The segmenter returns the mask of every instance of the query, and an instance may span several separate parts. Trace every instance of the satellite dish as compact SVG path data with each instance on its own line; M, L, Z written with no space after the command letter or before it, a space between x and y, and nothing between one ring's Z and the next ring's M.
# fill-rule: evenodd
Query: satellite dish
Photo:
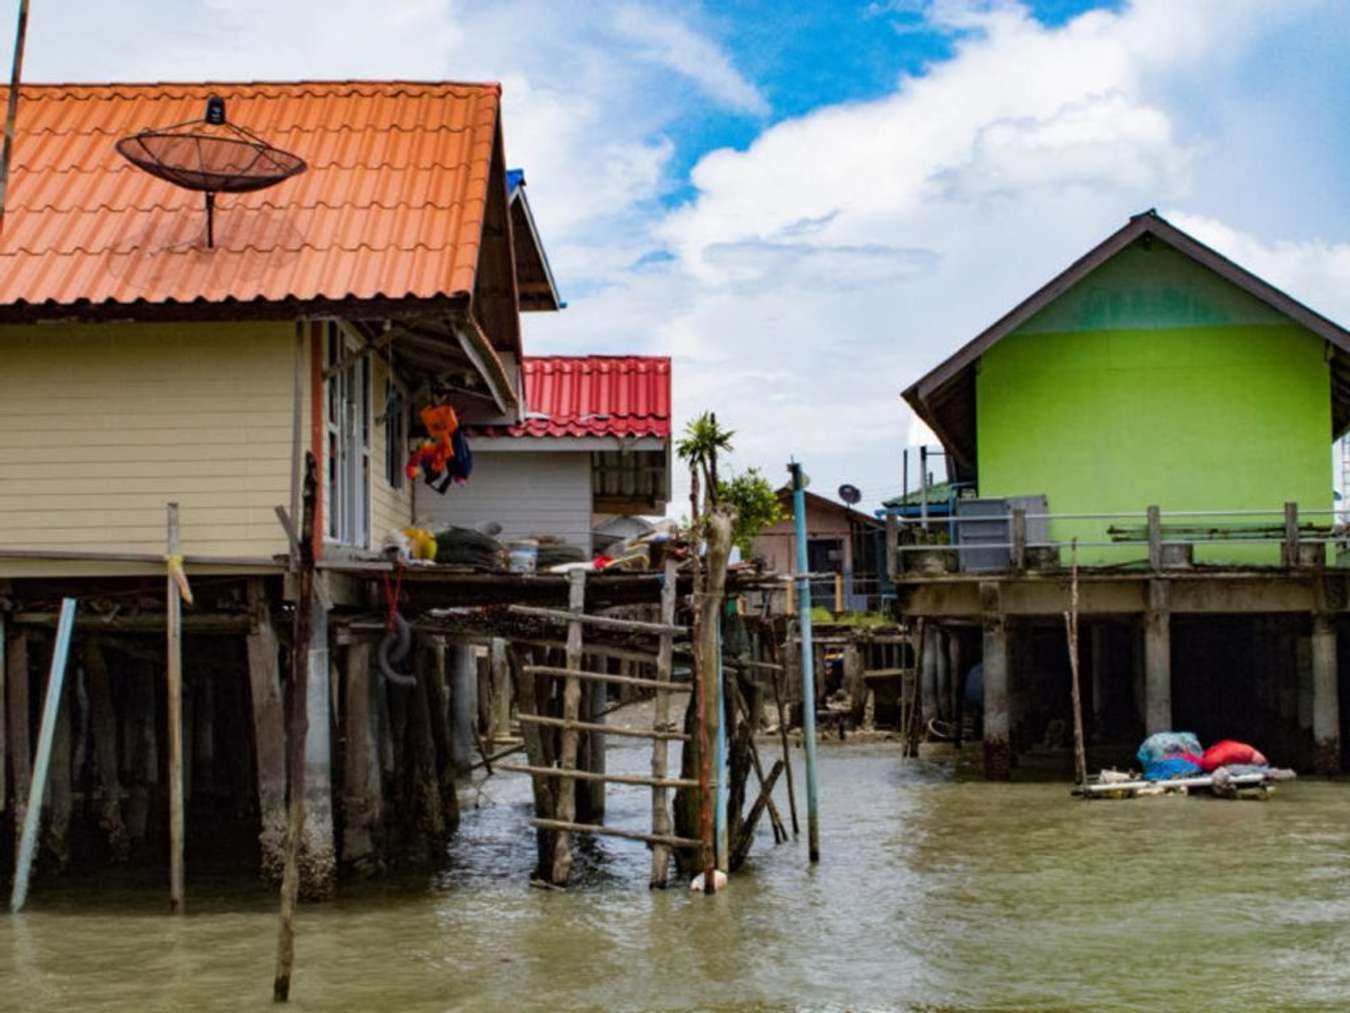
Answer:
M214 198L216 193L243 193L264 189L305 171L308 165L302 158L273 146L249 131L226 121L224 98L213 95L208 98L203 119L141 132L116 142L117 151L138 168L181 188L204 192L207 222L207 247L213 247Z
M855 505L860 502L862 495L858 488L850 484L842 484L838 490L838 494L841 500L850 506Z

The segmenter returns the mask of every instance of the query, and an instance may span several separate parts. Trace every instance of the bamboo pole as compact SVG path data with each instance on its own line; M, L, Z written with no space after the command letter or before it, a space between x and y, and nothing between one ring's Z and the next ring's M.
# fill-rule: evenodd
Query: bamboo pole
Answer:
M166 579L166 621L167 703L170 830L170 913L182 914L184 909L184 837L185 831L182 726L182 648L180 587L175 576L175 567L181 568L181 544L179 524L178 504L170 502L166 508L167 522L166 555L169 573Z
M72 597L62 601L61 619L52 656L40 728L37 756L27 804L11 893L11 911L17 913L25 906L40 819L40 815L56 733L57 713L63 693L64 681L72 636L76 602Z
M1071 686L1074 726L1075 768L1077 781L1080 786L1087 786L1087 771L1085 754L1083 720L1080 690L1078 620L1079 597L1077 551L1077 538L1071 541L1071 564L1070 609L1064 613L1066 625L1071 676Z
M8 96L3 143L3 148L0 152L0 235L3 231L7 195L7 186L12 153L27 28L29 0L20 0L10 84Z
M302 501L303 517L297 557L293 558L297 581L290 687L289 770L289 815L284 872L282 883L273 997L275 1002L288 1002L294 957L294 920L299 884L299 854L304 825L304 799L305 745L308 728L307 704L311 625L314 601L314 533L316 489L316 460L313 452L306 452L305 472Z
M798 605L802 643L800 655L803 684L803 730L806 764L809 862L818 862L820 857L815 725L816 698L814 680L814 653L812 641L811 596L806 535L805 485L801 465L791 461L788 469L792 476L798 571Z

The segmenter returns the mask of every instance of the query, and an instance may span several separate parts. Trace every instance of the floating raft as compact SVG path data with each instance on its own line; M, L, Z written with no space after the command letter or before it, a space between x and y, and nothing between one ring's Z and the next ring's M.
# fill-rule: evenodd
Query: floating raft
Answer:
M1072 794L1089 798L1114 799L1149 797L1165 794L1186 794L1196 790L1209 792L1221 797L1236 798L1262 798L1269 794L1274 783L1296 779L1296 773L1291 770L1274 768L1263 773L1248 773L1218 778L1211 774L1157 781L1137 780L1098 780L1072 788Z

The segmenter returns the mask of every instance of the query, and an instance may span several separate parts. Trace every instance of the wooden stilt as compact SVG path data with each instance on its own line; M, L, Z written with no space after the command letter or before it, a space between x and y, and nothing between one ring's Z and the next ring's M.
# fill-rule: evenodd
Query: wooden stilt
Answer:
M252 629L247 638L247 652L259 814L260 874L266 882L280 882L284 871L286 823L286 746L283 707L280 684L278 639L274 628L262 578L250 578L247 586Z
M492 719L490 733L490 745L494 750L498 744L507 740L510 735L510 721L512 690L505 639L493 638L489 651L492 677Z
M195 686L192 711L192 746L191 755L192 781L200 789L213 790L215 786L215 772L214 757L215 743L216 679L199 679Z
M9 626L7 618L0 614L0 812L4 811L8 803L7 794L7 781L6 777L7 767L6 759L8 746L7 709L8 644ZM6 589L4 583L0 581L0 590Z
M183 769L181 594L173 574L173 560L181 556L178 503L168 503L167 508L167 555L170 560L170 574L166 580L166 602L167 704L170 834L170 913L182 913L184 909L184 802Z
M554 885L565 886L569 878L572 859L570 835L566 826L575 822L575 792L563 789L558 795L557 819L560 824L554 843L554 853L551 880ZM563 770L576 769L579 730L585 730L582 722L578 721L581 695L581 685L579 680L572 678L566 681L564 689L560 765ZM568 624L567 633L566 667L571 670L581 670L582 640L582 623L575 619ZM575 616L583 612L585 589L585 571L575 570L569 576L569 609Z
M439 859L446 841L445 816L435 734L432 717L433 709L429 685L435 677L437 647L423 637L416 648L415 659L417 684L411 691L409 730L411 763L414 773L413 795L416 801L417 829L432 861Z
M384 861L378 845L382 823L382 783L376 737L378 717L375 694L378 677L372 677L371 668L372 642L358 639L351 642L346 649L345 742L343 857L346 866L362 876L376 875L384 870Z
M779 729L782 751L782 761L786 773L789 805L793 837L799 836L800 831L791 764L790 748L788 732L788 717L784 704L781 683L785 673L777 672L772 674L773 690L778 718Z
M669 684L672 676L673 636L667 632L659 636L655 681L658 687L654 695L654 727L659 730L670 726L669 694L658 688ZM663 625L674 626L678 573L674 559L667 559L664 565L661 593L660 620ZM665 786L657 786L652 793L652 824L654 836L670 836L672 832L670 804ZM657 843L653 845L649 888L664 888L667 884L671 854L669 846ZM657 780L666 779L668 771L668 752L665 740L654 739L652 743L651 776Z
M30 682L29 659L29 633L21 629L12 629L6 643L6 716L8 748L10 764L16 851L20 842L31 782L31 751L29 729L29 696Z
M521 724L521 731L530 765L536 768L549 767L549 756L545 749L540 726L526 722L524 718L538 706L535 679L518 648L509 645L507 653ZM556 812L555 784L546 776L536 773L532 778L535 813L538 818L552 819ZM544 882L550 873L554 846L553 832L546 828L539 828L537 836L538 858L534 878Z
M71 690L72 679L66 679L60 687L61 700L58 705L55 729L50 755L46 797L46 814L43 823L43 847L52 861L52 870L58 874L65 873L70 861L69 834L73 804L72 795L72 780L73 694Z
M313 452L307 452L303 496L303 518L298 557L292 560L298 587L292 648L292 675L290 687L290 728L287 742L289 755L289 813L285 865L282 885L273 997L276 1002L288 1002L294 955L294 917L300 879L299 858L305 818L305 785L308 677L310 661L311 622L314 605L314 524L317 489L316 460Z
M122 816L117 743L117 716L115 712L105 656L100 638L92 637L85 642L84 654L92 719L94 752L100 787L99 822L107 836L112 862L125 862L129 856L130 843Z

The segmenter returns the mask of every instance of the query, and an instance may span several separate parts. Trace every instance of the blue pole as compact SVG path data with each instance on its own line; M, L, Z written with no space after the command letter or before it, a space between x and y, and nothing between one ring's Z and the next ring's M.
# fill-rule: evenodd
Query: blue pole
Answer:
M820 857L816 757L816 699L813 668L814 660L811 613L812 609L810 588L806 525L805 490L801 464L790 461L788 468L792 476L797 566L797 594L801 643L800 657L803 683L803 731L806 763L809 861L818 862Z
M716 633L717 676L715 686L718 720L715 740L716 774L716 795L714 811L717 867L724 872L729 872L728 824L727 811L729 780L726 757L726 714L724 684L724 672L722 656L722 633L723 615L719 609Z
M62 604L41 721L36 762L23 827L19 853L17 858L11 898L11 911L17 913L24 907L28 891L31 868L45 790L73 628L77 599L64 598ZM26 677L26 673L12 673L16 677Z

